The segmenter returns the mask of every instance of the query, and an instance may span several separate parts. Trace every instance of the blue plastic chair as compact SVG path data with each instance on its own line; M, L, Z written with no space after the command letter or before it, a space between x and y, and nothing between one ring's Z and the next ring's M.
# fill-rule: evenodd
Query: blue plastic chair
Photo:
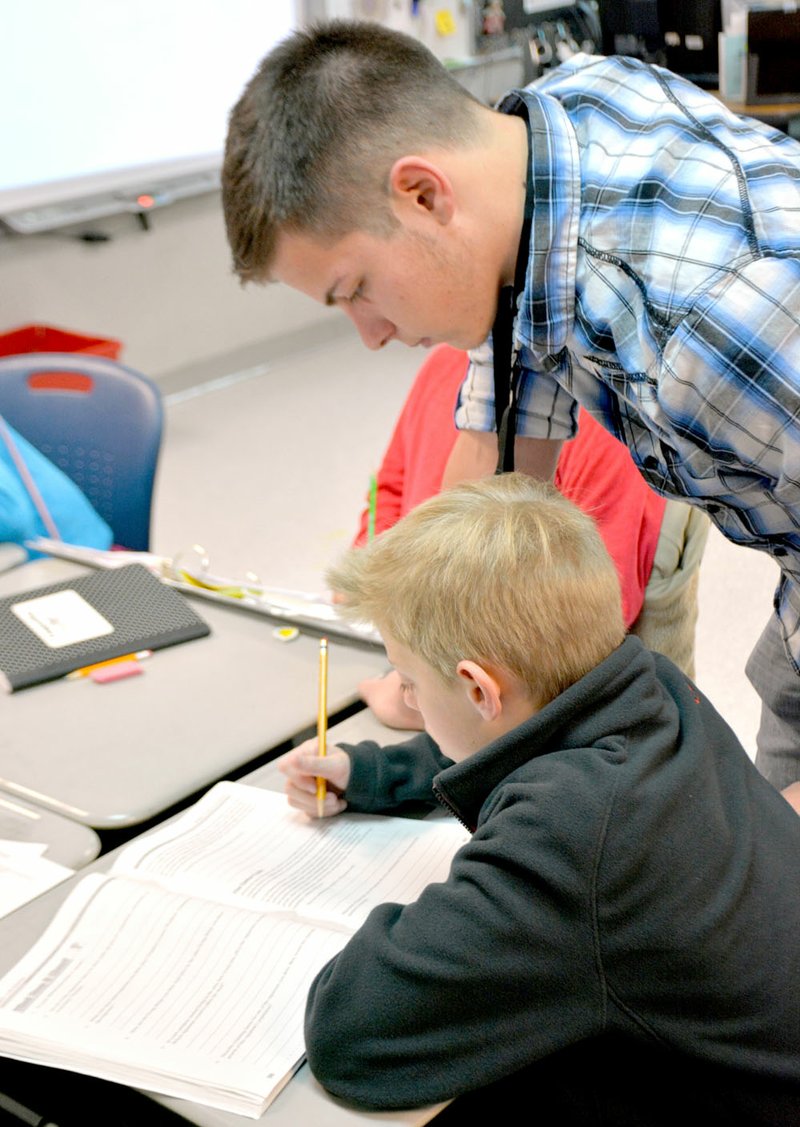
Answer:
M0 357L0 415L75 482L112 529L115 543L133 550L149 550L152 496L163 427L163 410L160 392L149 378L113 360L87 354L33 353Z

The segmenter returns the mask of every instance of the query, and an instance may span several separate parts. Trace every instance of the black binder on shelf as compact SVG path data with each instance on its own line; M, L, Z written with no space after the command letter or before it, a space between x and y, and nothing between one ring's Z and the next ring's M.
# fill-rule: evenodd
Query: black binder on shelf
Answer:
M164 584L140 563L100 571L0 599L0 686L11 692L58 678L90 665L145 650L154 650L209 635L210 626L196 613L182 594Z

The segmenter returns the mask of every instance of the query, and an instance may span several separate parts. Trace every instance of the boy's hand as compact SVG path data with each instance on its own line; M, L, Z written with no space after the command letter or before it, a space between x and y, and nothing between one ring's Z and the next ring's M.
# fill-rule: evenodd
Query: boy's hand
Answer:
M421 731L423 727L421 714L416 710L409 707L405 702L401 686L401 679L398 673L393 670L382 677L365 679L358 686L359 694L377 718L386 726L397 729Z
M340 813L348 806L342 795L350 778L351 764L349 756L337 747L323 757L318 756L318 740L314 738L304 742L285 756L279 764L279 768L286 776L286 792L290 805L312 817L317 817L316 778L321 777L326 780L327 790L322 816L329 817Z

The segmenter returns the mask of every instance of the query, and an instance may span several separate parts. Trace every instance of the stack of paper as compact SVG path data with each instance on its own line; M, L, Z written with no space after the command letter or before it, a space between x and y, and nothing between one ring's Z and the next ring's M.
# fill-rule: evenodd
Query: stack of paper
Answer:
M92 874L81 879L40 941L0 983L0 1052L10 1057L58 1066L255 1117L262 1113L304 1058L303 1023L306 992L315 974L345 944L373 906L384 901L409 902L429 883L446 879L452 857L469 836L457 822L345 815L315 823L290 810L284 796L233 783L220 783L174 823L127 845L109 876Z

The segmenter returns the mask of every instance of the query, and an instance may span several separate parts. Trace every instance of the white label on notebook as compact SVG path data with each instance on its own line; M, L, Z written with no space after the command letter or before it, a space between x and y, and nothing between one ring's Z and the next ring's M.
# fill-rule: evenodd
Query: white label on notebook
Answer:
M74 590L66 590L17 603L11 608L20 621L50 648L57 648L78 643L113 633L114 626Z

